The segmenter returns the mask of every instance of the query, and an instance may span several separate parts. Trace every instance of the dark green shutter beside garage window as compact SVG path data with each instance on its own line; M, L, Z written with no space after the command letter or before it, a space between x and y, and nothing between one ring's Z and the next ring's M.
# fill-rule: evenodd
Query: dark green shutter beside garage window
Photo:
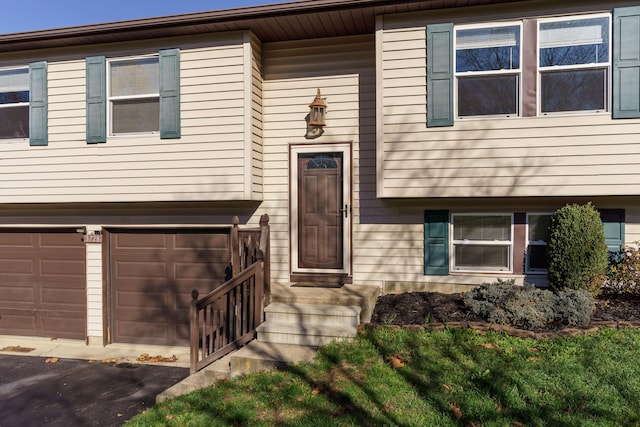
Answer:
M427 127L453 126L453 80L454 76L453 69L453 24L435 24L426 26L427 48Z
M425 275L448 275L449 271L449 211L425 211L424 218L424 271Z
M159 51L160 81L160 134L162 139L180 138L181 134L180 119L180 70L179 49L168 49Z
M106 62L104 56L86 57L86 137L87 143L102 143L106 142L107 125L106 122Z
M612 118L640 118L640 7L614 8L613 35L613 105Z
M625 211L622 209L601 209L599 211L602 222L603 222L605 239L609 253L617 253L624 247L625 241Z
M48 93L47 74L47 63L43 61L29 64L29 79L30 83L29 92L29 142L31 146L46 146L48 143L48 106L47 97Z

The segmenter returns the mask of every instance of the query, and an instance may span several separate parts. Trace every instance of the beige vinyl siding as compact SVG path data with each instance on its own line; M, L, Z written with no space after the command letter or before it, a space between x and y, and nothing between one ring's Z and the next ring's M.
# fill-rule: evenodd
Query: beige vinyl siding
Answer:
M30 147L27 140L3 140L0 146L0 203L137 202L166 201L228 201L259 200L261 196L261 147L259 141L259 118L252 112L261 101L255 95L257 62L253 50L260 47L251 34L239 32L210 36L206 40L186 38L158 41L153 45L138 44L113 47L97 46L90 52L75 52L76 59L58 60L53 53L47 55L48 67L49 144L45 147ZM164 47L179 47L181 51L181 110L182 138L161 140L158 135L109 137L105 144L87 144L85 140L86 124L86 95L85 56L105 54L108 58L154 53Z
M551 197L628 195L640 193L640 145L638 139L640 120L612 120L610 114L561 115L556 116L501 119L457 119L452 127L426 128L426 51L425 28L434 18L422 14L379 17L376 38L378 57L378 164L377 195L384 198L467 197L515 197L546 196ZM464 22L490 22L491 18L466 16ZM517 19L514 15L501 14L500 19ZM456 21L450 17L442 17L440 22Z
M103 337L103 331L103 264L102 243L86 243L87 256L86 263L87 285L87 337ZM101 231L101 227L96 226L87 227L88 233L93 233L93 231Z
M248 54L249 56L248 62L251 67L250 73L251 77L250 81L251 85L249 89L249 98L247 108L249 115L251 146L249 162L246 164L251 164L251 173L250 182L252 183L251 192L251 199L262 200L263 184L263 166L262 153L263 149L262 136L263 121L262 114L263 92L262 59L262 43L255 35L251 34L250 42L244 46L250 47Z
M265 201L260 205L259 213L269 213L271 220L272 279L279 281L289 281L290 234L289 229L289 144L353 143L353 172L354 228L358 220L355 205L360 193L360 159L364 152L374 152L375 138L375 62L373 36L359 36L340 38L263 44L264 63L263 106L264 128L264 187ZM307 114L319 87L327 102L327 125L323 135L315 139L305 139ZM375 174L375 168L368 167L364 174Z

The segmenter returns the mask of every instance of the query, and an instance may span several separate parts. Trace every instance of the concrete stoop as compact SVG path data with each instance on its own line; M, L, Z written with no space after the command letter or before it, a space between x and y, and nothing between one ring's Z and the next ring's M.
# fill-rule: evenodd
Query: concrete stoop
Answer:
M289 344L312 346L322 346L335 340L354 337L357 333L357 327L360 321L361 307L336 305L316 304L284 303L274 302L265 308L265 322L257 328L257 341L268 343Z
M245 346L215 362L156 396L156 402L186 394L196 390L211 386L219 381L242 375L277 369L283 369L291 364L306 361L312 361L318 348L310 346L288 345L258 342L254 340Z
M339 339L348 339L356 336L359 323L369 322L380 289L374 286L348 285L338 288L308 287L299 287L288 284L272 284L271 302L265 309L265 322L257 328L257 339L238 350L228 355L158 395L156 400L160 401L215 384L218 380L231 378L240 375L276 369L281 369L289 364L312 360L318 347Z

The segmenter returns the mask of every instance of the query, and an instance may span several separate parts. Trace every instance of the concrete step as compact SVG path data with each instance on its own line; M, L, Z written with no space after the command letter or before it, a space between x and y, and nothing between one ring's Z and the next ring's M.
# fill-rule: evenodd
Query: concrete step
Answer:
M266 343L289 344L309 346L320 346L325 345L335 340L353 338L357 333L357 327L347 326L303 325L288 323L279 323L268 320L257 327L257 341Z
M361 307L357 306L325 305L290 303L273 303L265 308L265 314L267 321L272 321L276 323L290 323L303 326L346 326L357 327L360 322Z
M310 346L287 345L270 343L262 343L254 340L245 346L215 362L195 374L191 375L181 382L173 386L156 396L156 402L175 397L203 388L215 385L219 381L235 377L241 375L277 369L283 369L291 364L306 361L312 361L318 348Z
M230 374L229 355L215 362L203 369L171 387L156 396L156 403L168 399L189 393L193 391L213 385L218 381L230 378Z
M364 285L345 285L339 288L313 287L304 287L287 284L272 283L271 303L283 303L333 305L354 306L363 307L360 316L360 322L366 323L370 321L372 312L380 292L380 288L376 286Z
M308 361L312 361L317 351L317 347L311 346L280 344L253 341L230 356L230 377L241 375L273 370L284 369L291 364Z

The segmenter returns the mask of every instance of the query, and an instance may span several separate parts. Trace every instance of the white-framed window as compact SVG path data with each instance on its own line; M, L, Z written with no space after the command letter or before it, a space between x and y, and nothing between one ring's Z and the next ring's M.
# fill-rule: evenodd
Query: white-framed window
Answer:
M487 214L465 213L463 214L453 214L451 219L452 271L504 272L512 272L513 236L513 214Z
M456 111L457 118L477 116L518 116L520 112L521 64L522 60L521 49L521 23L484 24L455 26L455 41Z
M576 112L605 112L609 110L609 99L611 52L611 21L609 13L546 19L538 20L538 104L539 114L546 114Z
M527 229L526 264L526 272L532 274L547 274L547 244L549 233L549 227L552 214L548 213L527 213Z
M29 101L30 95L29 70L28 66L23 68L5 69L0 70L0 139L21 139L29 137Z
M159 75L159 59L157 55L150 56L109 60L108 84L109 118L109 135L158 133L160 129L160 98Z

